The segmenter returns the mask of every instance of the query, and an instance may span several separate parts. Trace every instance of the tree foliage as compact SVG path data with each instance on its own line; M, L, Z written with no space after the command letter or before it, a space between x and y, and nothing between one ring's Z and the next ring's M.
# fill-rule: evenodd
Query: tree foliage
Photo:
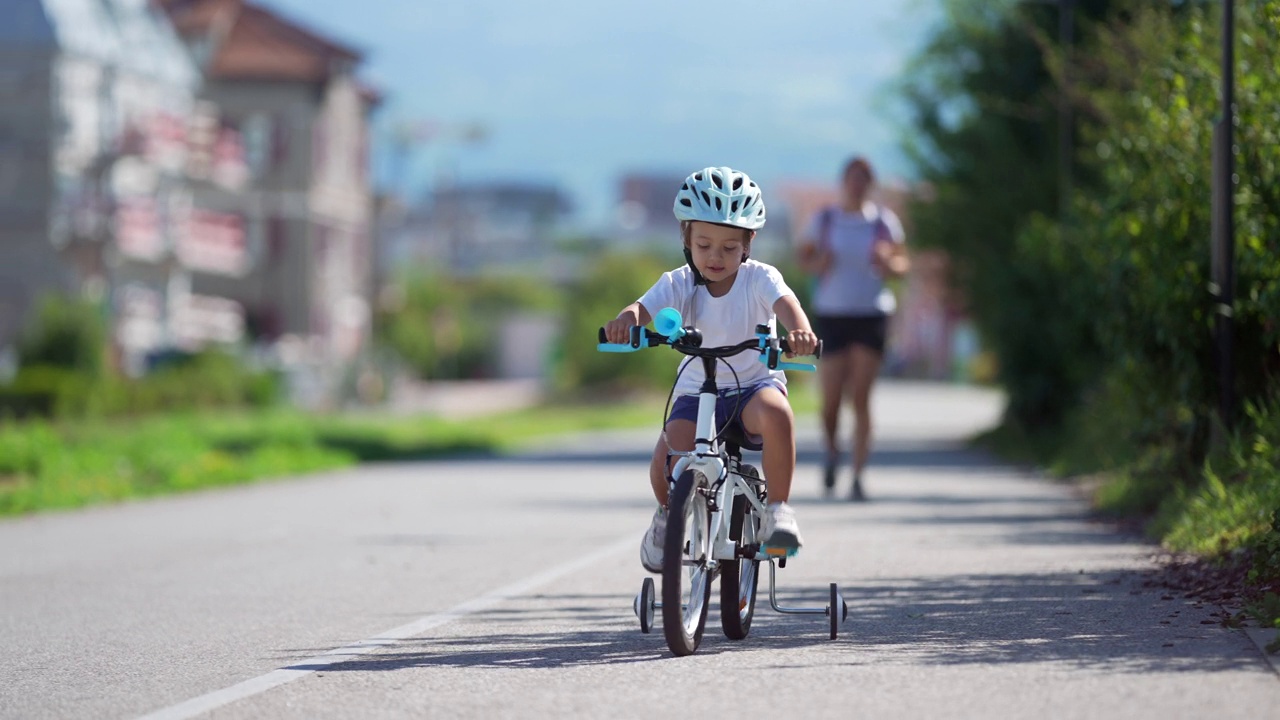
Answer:
M942 248L952 256L958 283L985 344L997 352L1001 380L1010 392L1010 418L1028 426L1054 425L1064 417L1089 374L1095 350L1086 327L1081 328L1080 308L1063 302L1064 296L1075 293L1076 278L1054 270L1054 257L1039 253L1034 246L1037 236L1062 232L1048 219L1057 215L1060 193L1059 121L1065 96L1051 72L1059 9L1043 4L992 3L981 0L945 0L945 22L915 60L901 89L914 118L907 147L931 193L911 208L916 243ZM1077 2L1077 24L1104 16L1112 3L1099 0ZM1086 182L1080 167L1071 173Z

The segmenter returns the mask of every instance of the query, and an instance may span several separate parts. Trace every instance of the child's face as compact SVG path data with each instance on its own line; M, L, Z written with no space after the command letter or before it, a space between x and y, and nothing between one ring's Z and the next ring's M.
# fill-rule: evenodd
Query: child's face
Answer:
M696 221L691 224L688 243L696 269L711 283L731 279L742 265L744 253L748 252L750 240L754 233L743 229Z

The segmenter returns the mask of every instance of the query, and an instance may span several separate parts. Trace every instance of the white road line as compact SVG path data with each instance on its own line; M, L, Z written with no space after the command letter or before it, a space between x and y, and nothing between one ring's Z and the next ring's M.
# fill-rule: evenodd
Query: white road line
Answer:
M138 720L184 720L304 677L326 666L346 661L390 645L395 641L417 636L427 631L492 607L507 599L519 596L535 588L582 569L634 546L635 538L628 536L590 554L509 585L499 588L440 613L425 616L405 625L389 630L367 639L335 649L228 687L141 716Z

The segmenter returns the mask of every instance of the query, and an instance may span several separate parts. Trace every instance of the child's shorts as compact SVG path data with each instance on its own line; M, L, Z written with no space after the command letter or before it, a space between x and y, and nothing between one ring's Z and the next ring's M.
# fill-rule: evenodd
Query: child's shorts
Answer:
M775 387L786 397L786 386L773 379L768 379L754 385L740 388L719 388L715 414L719 432L723 435L728 427L747 441L741 445L743 450L760 451L763 446L762 436L749 434L743 425L739 416L741 409L745 408L752 396L766 387ZM684 419L696 424L697 420L699 395L683 395L675 399L667 422L676 419Z

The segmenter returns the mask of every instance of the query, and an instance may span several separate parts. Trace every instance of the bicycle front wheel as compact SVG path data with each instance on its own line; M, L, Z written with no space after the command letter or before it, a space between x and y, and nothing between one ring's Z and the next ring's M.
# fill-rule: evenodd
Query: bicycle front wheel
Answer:
M668 502L668 517L664 550L663 585L662 589L664 634L671 651L679 657L694 653L700 643L706 623L712 578L711 561L710 515L706 495L698 490L706 488L702 476L692 471L685 471L677 481Z
M750 556L732 560L723 560L720 578L720 608L722 628L727 637L734 640L745 639L749 633L754 613L757 595L759 561ZM739 494L733 498L730 531L730 539L734 541L735 550L740 553L748 547L758 542L758 517L745 496Z

